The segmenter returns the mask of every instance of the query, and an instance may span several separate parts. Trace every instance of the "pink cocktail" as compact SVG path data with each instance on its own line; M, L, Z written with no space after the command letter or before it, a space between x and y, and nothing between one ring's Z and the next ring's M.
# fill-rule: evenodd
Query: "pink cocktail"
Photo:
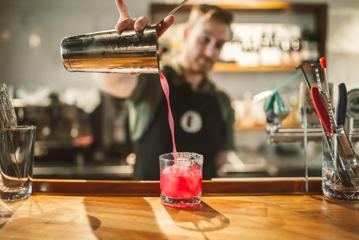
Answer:
M202 172L203 156L199 154L186 152L177 152L176 158L173 157L173 153L164 154L160 156L160 180L161 200L163 204L174 207L185 208L197 206L201 202L202 186Z

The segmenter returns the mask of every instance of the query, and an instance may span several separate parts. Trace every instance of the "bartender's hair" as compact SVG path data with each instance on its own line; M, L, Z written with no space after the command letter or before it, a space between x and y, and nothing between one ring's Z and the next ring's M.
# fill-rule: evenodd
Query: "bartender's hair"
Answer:
M194 26L200 19L208 19L212 20L213 19L222 23L229 25L231 25L231 24L233 20L233 14L228 11L220 8L220 7L213 5L203 4L201 4L197 6L194 6L192 10L189 18L187 23L190 28Z

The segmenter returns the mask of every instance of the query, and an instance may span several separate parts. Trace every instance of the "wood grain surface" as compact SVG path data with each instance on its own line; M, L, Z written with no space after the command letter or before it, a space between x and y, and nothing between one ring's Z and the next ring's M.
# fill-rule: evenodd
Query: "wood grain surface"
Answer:
M161 204L159 197L147 197L55 196L35 195L26 200L11 204L2 203L1 212L12 211L12 213L1 217L0 239L163 239L306 239L359 239L359 203L347 202L336 202L325 198L320 195L270 196L204 197L200 208L191 210L182 210L165 207Z

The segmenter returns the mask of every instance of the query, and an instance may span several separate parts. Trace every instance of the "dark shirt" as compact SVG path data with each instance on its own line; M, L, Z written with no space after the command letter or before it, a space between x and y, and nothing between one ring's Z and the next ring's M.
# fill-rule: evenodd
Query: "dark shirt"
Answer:
M219 151L233 149L233 130L234 114L230 104L230 100L226 94L217 89L206 77L202 82L198 90L193 91L179 70L173 67L165 66L163 71L168 80L170 91L171 107L174 119L175 127L175 135L177 147L177 151L188 152L195 152L204 155L203 174L203 179L209 179L216 176L216 166L215 159ZM161 88L158 75L141 75L137 86L132 95L128 101L130 116L130 127L132 138L135 143L136 161L134 178L139 179L154 180L159 179L159 155L172 151L172 144L168 121L168 113L166 100Z

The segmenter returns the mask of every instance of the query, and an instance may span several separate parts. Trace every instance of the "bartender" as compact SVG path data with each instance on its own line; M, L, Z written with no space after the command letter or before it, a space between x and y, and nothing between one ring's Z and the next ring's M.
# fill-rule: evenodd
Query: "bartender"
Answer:
M231 40L232 34L230 26L234 17L230 13L216 6L206 5L199 5L192 10L183 32L183 41L179 55L168 63L161 63L161 69L168 80L171 97L171 106L174 119L174 125L176 141L178 151L195 152L204 155L203 172L203 179L215 178L217 170L226 160L228 151L234 150L234 138L233 134L234 114L229 96L217 87L208 77L208 73L218 60L222 47L227 41ZM159 180L159 155L172 151L171 135L168 123L168 114L165 96L162 91L158 74L127 75L129 74L103 74L98 82L100 88L106 92L118 98L127 98L128 105L131 137L134 143L136 158L134 169L134 178L141 180ZM136 20L129 17L127 8L123 0L115 0L120 16L115 28L119 34L126 29L133 29L139 33L150 23L147 17L141 17ZM157 29L158 37L174 23L174 17L169 15Z

